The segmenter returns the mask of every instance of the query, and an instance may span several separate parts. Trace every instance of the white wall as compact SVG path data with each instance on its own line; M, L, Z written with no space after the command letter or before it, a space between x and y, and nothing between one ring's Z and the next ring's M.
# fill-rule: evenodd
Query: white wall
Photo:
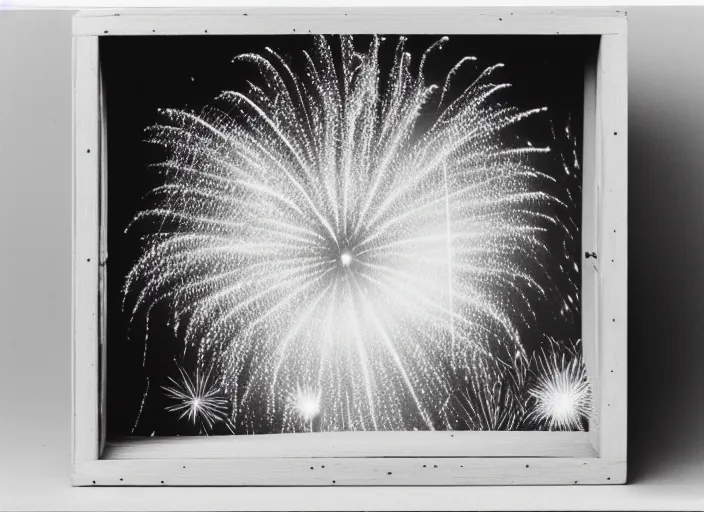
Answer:
M69 486L70 396L71 69L70 12L38 12L0 11L0 270L0 403L0 509L52 510L147 509L335 509L530 509L534 510L655 509L704 509L704 340L704 127L704 87L704 8L629 8L630 110L630 335L630 485L619 487L505 488L325 489L74 489Z

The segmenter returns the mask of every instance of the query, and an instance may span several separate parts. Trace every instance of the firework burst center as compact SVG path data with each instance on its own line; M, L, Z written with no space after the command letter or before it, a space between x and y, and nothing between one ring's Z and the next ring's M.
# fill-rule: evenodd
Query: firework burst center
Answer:
M341 253L340 257L340 261L343 266L347 267L352 263L353 259L352 253L348 250L346 250Z

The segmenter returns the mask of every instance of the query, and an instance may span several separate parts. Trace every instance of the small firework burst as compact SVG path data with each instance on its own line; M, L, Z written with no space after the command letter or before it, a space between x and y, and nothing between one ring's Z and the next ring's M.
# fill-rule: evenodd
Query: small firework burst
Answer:
M551 346L549 351L542 350L535 360L536 380L534 386L527 392L534 401L534 407L528 416L549 430L583 430L585 421L590 417L593 404L591 387L584 362L580 351L567 348L561 350L555 341L550 338Z
M220 390L210 384L210 372L203 374L197 369L193 380L181 366L177 366L181 377L178 381L169 376L173 386L161 386L167 396L173 399L178 403L165 407L167 411L180 413L179 420L187 418L195 425L200 421L201 427L212 429L213 425L226 419L227 401L220 396Z
M295 410L303 422L309 425L312 432L312 425L313 419L320 413L321 391L315 391L310 387L307 386L302 388L298 387L295 393L291 394L290 401L291 407Z

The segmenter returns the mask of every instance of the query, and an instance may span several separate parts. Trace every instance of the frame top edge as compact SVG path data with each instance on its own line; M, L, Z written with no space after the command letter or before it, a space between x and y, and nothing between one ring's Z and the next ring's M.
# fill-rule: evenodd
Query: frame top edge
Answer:
M545 16L587 18L627 18L627 11L620 9L599 7L595 8L583 8L517 7L503 6L500 7L350 7L309 8L305 7L293 8L263 7L241 8L138 8L124 9L96 8L81 10L74 14L74 18L84 18L130 16L228 16L332 16L337 15L348 16L363 16L373 14L401 14L408 15L449 14L471 16L494 16L500 14L511 16Z

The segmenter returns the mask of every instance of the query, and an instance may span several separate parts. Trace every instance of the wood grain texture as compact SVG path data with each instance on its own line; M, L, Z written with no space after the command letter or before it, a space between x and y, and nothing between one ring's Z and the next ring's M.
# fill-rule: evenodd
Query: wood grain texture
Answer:
M102 70L99 69L100 106L99 131L100 142L99 195L99 288L100 292L99 297L99 379L100 384L99 393L99 413L100 429L99 454L103 452L106 440L107 422L106 400L107 394L107 318L107 264L108 252L107 235L108 231L107 198L107 112L105 104L105 94Z
M601 255L598 305L600 318L598 347L599 369L599 455L613 461L625 461L627 436L627 198L627 49L626 34L603 36L600 47L597 75L599 91L598 113L601 138L600 168L600 204L599 251Z
M531 458L428 458L420 459L412 458L280 458L272 459L254 458L232 459L179 459L109 460L75 465L72 480L75 485L83 486L102 485L115 485L196 486L201 485L224 486L334 486L361 485L380 486L483 485L559 485L624 483L625 463L616 463L596 458L581 459Z
M151 9L124 11L82 11L74 18L73 31L75 35L109 35L222 34L293 34L323 33L476 34L616 34L625 31L625 13L616 10L505 8L365 8L295 9L254 8L225 10Z
M582 156L582 224L581 228L582 242L581 268L582 272L581 293L582 317L582 339L583 355L594 398L598 397L598 359L597 355L598 335L598 266L599 262L598 247L598 206L596 160L598 132L596 118L597 90L596 72L597 60L595 55L589 57L585 66ZM594 448L598 450L598 403L589 421L589 438ZM587 258L585 253L597 253L597 258Z
M99 129L99 111L98 42L97 37L75 37L74 42L74 128L73 269L73 462L78 463L96 460L98 456L99 418L98 410L99 370L98 338L99 242L99 160L100 152Z
M103 457L110 460L121 459L223 458L330 457L574 457L583 458L596 457L586 432L420 432L330 432L279 434L247 436L175 437L131 437L109 442Z

